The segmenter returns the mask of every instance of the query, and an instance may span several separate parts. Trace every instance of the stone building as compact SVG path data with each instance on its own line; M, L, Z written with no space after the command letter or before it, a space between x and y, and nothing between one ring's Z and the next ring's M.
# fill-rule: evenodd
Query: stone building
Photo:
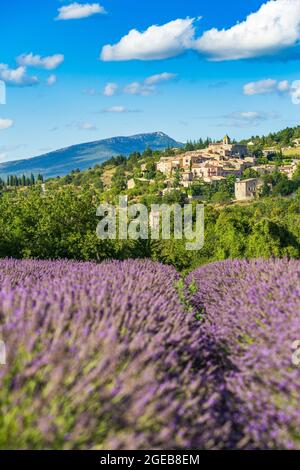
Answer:
M187 188L187 187L191 186L191 185L193 181L193 173L190 171L184 171L182 174L182 186Z
M170 175L171 174L172 166L172 158L168 157L164 157L160 159L156 166L157 170L166 175Z
M256 178L250 178L248 179L236 181L235 186L235 198L238 200L248 200L252 199L256 196L258 187L259 180Z
M180 169L182 166L182 158L180 157L175 157L177 158L171 157L162 157L158 163L156 165L156 169L162 173L168 176L172 175L173 170Z
M221 142L214 143L209 145L208 149L210 152L222 155L224 157L234 157L243 158L247 156L249 154L247 145L237 144L231 143L231 138L227 135L225 135L225 136Z

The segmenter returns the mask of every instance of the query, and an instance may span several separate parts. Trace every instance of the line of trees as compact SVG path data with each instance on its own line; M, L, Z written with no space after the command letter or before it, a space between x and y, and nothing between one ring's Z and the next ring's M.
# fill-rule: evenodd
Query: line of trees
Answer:
M6 181L1 178L0 179L0 186L2 189L6 187L17 187L32 186L36 184L36 182L43 182L43 177L40 173L36 178L32 173L29 177L23 174L22 176L12 175L8 175Z

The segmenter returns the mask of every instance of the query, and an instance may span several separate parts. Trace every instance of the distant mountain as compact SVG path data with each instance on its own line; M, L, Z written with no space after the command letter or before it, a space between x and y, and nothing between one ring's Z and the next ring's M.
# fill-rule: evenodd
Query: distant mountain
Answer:
M1 163L0 166L0 177L4 178L8 175L14 174L19 175L23 174L27 175L32 173L36 175L40 173L46 178L65 175L75 169L83 170L103 162L113 156L122 154L126 156L135 151L142 152L149 147L153 150L162 150L171 147L181 147L183 144L174 140L162 132L154 132L125 137L123 136L75 145L51 152L43 155L21 160Z

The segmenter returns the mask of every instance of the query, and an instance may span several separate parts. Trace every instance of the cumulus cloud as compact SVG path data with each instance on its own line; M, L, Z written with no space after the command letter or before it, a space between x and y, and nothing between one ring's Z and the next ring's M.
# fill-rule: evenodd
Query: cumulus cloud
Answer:
M294 81L293 81L291 86L290 93L293 104L297 104L296 105L300 104L300 80L296 80Z
M47 78L46 82L48 86L52 86L56 83L57 79L56 75L53 74L51 75Z
M176 56L191 48L195 33L194 18L187 18L185 19L178 19L165 24L161 26L153 25L143 32L133 29L115 45L105 45L102 49L100 57L103 61L117 61L137 59L142 60L147 60L164 59Z
M274 54L285 49L296 45L300 38L300 0L270 0L262 5L259 10L254 13L249 14L245 20L235 25L228 29L219 30L215 28L205 32L195 43L195 49L207 55L213 60L219 61L224 60L233 60L266 56Z
M221 29L213 28L203 33L199 38L195 38L195 26L196 18L177 19L161 26L153 25L143 32L133 29L126 35L121 38L119 42L113 45L105 45L102 49L100 57L104 61L116 61L137 59L142 60L158 60L176 56L187 50L194 50L210 60L219 61L269 57L284 53L288 57L300 57L298 45L300 40L300 0L268 0L255 12L251 13L242 21L227 29Z
M39 55L35 55L32 53L28 54L24 54L20 55L17 59L17 63L21 66L32 67L40 68L48 70L52 70L58 67L64 60L64 54L57 54L50 56L42 57Z
M106 96L111 96L115 95L115 94L118 89L118 85L116 83L110 82L106 84L104 88L103 93Z
M98 3L86 4L81 4L76 2L69 5L62 7L58 9L58 13L57 20L64 20L79 19L88 17L94 15L94 14L105 13L105 9Z
M279 81L272 79L264 79L266 80L261 80L245 84L243 89L245 95L269 94L271 93L278 92L283 93L289 91L290 87L289 82L286 80Z
M14 122L13 120L9 119L0 118L0 130L3 130L8 129L13 126Z
M283 80L279 81L272 79L267 79L254 82L247 83L243 89L245 95L254 95L263 94L278 93L285 94L290 96L293 104L300 104L300 80L296 80L291 83L287 80Z
M11 69L7 64L0 64L0 80L3 80L7 84L18 86L30 86L38 84L38 78L35 76L28 76L27 74L26 67L20 66L15 69Z
M277 89L277 80L271 79L264 79L266 80L261 80L253 82L248 83L244 85L244 94L247 95L265 94L272 93Z

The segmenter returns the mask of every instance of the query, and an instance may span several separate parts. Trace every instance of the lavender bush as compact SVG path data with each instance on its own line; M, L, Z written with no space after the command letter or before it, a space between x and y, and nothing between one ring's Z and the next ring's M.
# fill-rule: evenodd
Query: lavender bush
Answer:
M25 261L1 260L0 265L0 338L5 341L7 348L7 365L0 367L0 447L4 449L15 448L38 449L116 449L216 447L224 432L223 425L214 409L214 403L219 403L221 391L217 390L213 379L214 369L207 368L202 356L199 324L180 300L177 287L179 276L173 268L149 261L108 262L101 265L63 261Z
M281 260L235 261L230 260L205 266L191 273L186 280L188 284L195 283L197 288L192 297L192 303L202 316L201 330L208 361L217 366L222 373L231 422L230 446L237 448L260 449L273 449L277 448L300 449L300 413L299 409L300 391L300 369L292 364L292 343L300 337L300 263L296 261Z
M209 449L300 448L300 416L298 403L300 395L300 370L291 363L291 344L300 337L300 264L296 261L228 261L205 266L191 273L183 284L174 268L149 261L113 261L100 264L59 261L29 261L1 260L0 265L0 339L5 341L7 352L7 364L0 367L0 449Z

